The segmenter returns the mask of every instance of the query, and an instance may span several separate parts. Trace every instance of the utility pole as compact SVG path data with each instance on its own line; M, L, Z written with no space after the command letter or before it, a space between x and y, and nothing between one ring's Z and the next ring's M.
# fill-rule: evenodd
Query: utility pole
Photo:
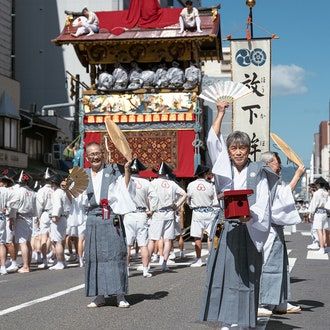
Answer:
M75 103L74 120L73 139L74 140L79 134L79 120L80 102L80 75L78 74L76 74L75 79Z
M76 73L76 76L74 76L67 70L65 72L71 76L71 84L70 93L71 91L70 98L72 99L74 98L75 100L74 104L75 108L74 114L73 133L72 131L73 139L72 137L73 140L79 136L80 132L79 122L80 120L80 85L87 90L89 89L89 86L83 82L80 81L80 75Z

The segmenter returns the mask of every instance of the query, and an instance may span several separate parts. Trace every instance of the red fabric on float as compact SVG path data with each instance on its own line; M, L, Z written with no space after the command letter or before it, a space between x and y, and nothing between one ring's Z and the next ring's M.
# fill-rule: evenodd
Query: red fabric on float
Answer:
M182 8L161 8L157 0L132 0L129 9L127 10L118 11L96 12L99 19L99 25L101 29L103 28L108 30L115 35L121 34L119 32L124 32L124 29L130 29L137 27L144 29L153 28L161 28L179 23L179 16Z
M130 29L136 26L146 25L146 28L148 28L148 24L154 22L158 20L161 14L160 10L161 8L157 0L150 0L146 1L142 0L131 0L126 19L125 26Z
M173 171L178 178L188 178L194 176L194 148L192 144L195 138L195 134L194 130L183 130L178 132L178 147L177 145L178 153L178 161L179 167ZM86 132L84 141L85 147L92 142L96 142L100 143L101 133L99 132ZM141 177L149 178L150 177L156 177L155 173L150 170L140 172ZM85 160L84 167L90 167L89 163ZM159 162L160 164L162 160L160 158Z
M183 130L178 132L178 161L179 167L173 171L178 178L189 178L194 177L194 148L192 144L195 138L195 132L192 130ZM140 172L140 176L146 178L153 177L151 178L158 176L150 170ZM159 162L160 164L162 160L160 158ZM167 164L170 165L172 164Z
M85 134L84 142L85 148L86 148L89 143L93 142L100 143L100 132L89 132Z
M177 177L194 177L194 148L192 144L195 138L195 130L183 130L179 131L178 142L178 160L179 166L178 170L174 171Z

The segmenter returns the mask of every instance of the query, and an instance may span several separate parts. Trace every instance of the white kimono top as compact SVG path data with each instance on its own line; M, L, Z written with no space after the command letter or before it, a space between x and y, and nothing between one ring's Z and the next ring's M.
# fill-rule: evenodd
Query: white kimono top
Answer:
M227 190L237 190L246 189L248 166L246 166L240 173L232 164L227 149L226 145L223 139L222 135L217 136L213 128L211 128L209 133L207 142L209 153L213 166L212 171L215 178L217 193ZM246 224L250 236L258 251L261 252L264 245L267 239L270 227L269 190L267 179L265 173L257 185L255 193L257 194L255 204L251 205L250 206L251 219Z

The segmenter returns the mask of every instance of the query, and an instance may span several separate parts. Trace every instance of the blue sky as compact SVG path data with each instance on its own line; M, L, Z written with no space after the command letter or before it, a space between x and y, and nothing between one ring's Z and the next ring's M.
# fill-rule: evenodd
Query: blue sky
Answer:
M330 78L330 0L317 0L313 2L309 0L256 0L256 4L253 9L254 37L270 37L269 32L280 37L272 41L272 88L271 111L271 131L278 135L289 144L302 160L308 169L310 165L310 161L313 150L314 134L318 132L320 122L329 120ZM249 9L246 5L244 0L202 0L202 7L220 4L221 28L223 38L229 34L234 38L245 38L245 26L249 13ZM222 46L229 46L229 42L224 41ZM285 159L281 159L284 164Z

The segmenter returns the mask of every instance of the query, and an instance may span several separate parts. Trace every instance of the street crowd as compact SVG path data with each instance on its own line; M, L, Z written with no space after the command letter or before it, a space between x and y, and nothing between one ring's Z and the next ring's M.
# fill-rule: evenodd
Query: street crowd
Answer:
M1 275L16 272L29 272L32 259L38 264L38 269L61 270L65 268L66 263L78 262L80 267L84 267L84 244L88 206L86 193L76 198L65 192L65 178L46 167L43 177L43 185L37 189L32 189L31 185L33 181L32 177L24 170L18 173L12 167L2 171L0 175L1 221ZM184 244L182 232L191 232L191 236L195 238L196 254L196 259L191 266L196 267L203 266L201 256L202 240L205 233L210 233L210 226L218 208L214 186L207 166L199 165L195 174L197 179L187 188L190 194L187 200L187 194L175 180L175 175L169 165L162 162L158 169L152 169L159 177L153 181L139 177L139 171L147 169L138 159L134 159L130 169L135 186L135 198L136 210L125 215L123 223L125 227L127 250L127 269L129 273L130 258L134 247L137 255L141 256L143 265L149 270L149 260L160 264L167 271L167 263L172 263L175 258L174 247L174 239L178 240L180 251L179 257L184 258ZM184 205L185 201L194 210L192 213L195 218L199 212L205 220L203 226L184 228ZM159 228L153 229L152 221L157 219L155 212L161 213L159 224L163 219L163 213L169 220L168 227L159 234ZM171 190L171 195L167 196L163 193L161 187L166 184ZM17 263L17 256L20 249L22 255L23 265ZM144 276L151 278L152 274L145 269ZM150 226L156 233L150 234Z
M318 249L318 253L328 253L330 248L329 211L329 183L320 177L310 187L313 196L308 209L299 213L292 193L305 170L304 165L299 165L290 183L286 184L281 179L281 160L278 154L270 151L262 154L260 163L249 161L250 139L246 133L239 131L232 132L225 142L221 134L221 123L229 102L222 101L217 104L218 113L208 135L208 150L212 164L212 175L209 166L198 165L195 172L195 179L183 188L177 181L172 168L164 162L152 168L157 178L149 180L139 175L146 167L138 158L130 159L123 165L112 163L106 165L101 144L93 142L85 146L86 158L90 165L86 170L89 180L86 190L76 198L68 192L66 179L47 168L44 174L44 185L35 192L30 186L33 178L24 170L17 174L12 168L2 172L0 178L0 274L5 275L11 272L27 273L31 271L32 256L37 260L38 269L63 270L68 262L76 262L85 269L85 295L96 298L86 307L95 308L105 305L105 295L117 295L117 307L124 308L131 306L124 296L128 293L128 282L132 248L137 246L140 252L142 264L140 268L143 278L151 278L150 262L158 262L164 272L169 270L168 265L175 262L173 246L177 238L181 257L184 256L183 232L184 228L183 213L186 205L191 209L190 234L194 239L196 258L189 266L198 268L204 265L201 256L203 236L208 235L207 247L209 252L206 265L207 275L200 316L201 320L219 322L222 330L228 329L235 323L242 329L248 329L256 326L258 316L270 316L274 313L298 313L301 308L290 303L290 280L287 254L283 227L300 223L307 212L313 240L308 249ZM237 196L239 206L247 204L247 207L231 208ZM23 263L18 265L17 256L20 248ZM69 253L66 257L64 252L67 247Z
M159 176L152 181L139 177L139 172L146 168L139 159L134 159L129 168L129 179L133 185L134 195L131 199L123 190L120 182L103 184L116 172L118 182L122 178L121 174L126 171L122 166L115 164L105 165L100 145L95 142L86 147L87 158L91 164L91 169L100 165L97 174L109 169L109 173L103 173L105 177L90 176L90 186L94 191L90 195L89 188L82 194L75 198L67 192L65 178L47 168L43 177L45 184L36 191L30 187L32 183L32 177L24 170L19 173L10 168L3 171L0 177L1 229L0 234L1 260L1 275L15 272L30 273L32 257L37 261L38 269L63 270L67 263L78 262L81 267L95 259L102 260L85 252L85 239L89 240L86 248L91 252L89 244L93 244L93 253L105 251L102 246L102 235L108 243L107 229L101 226L98 239L91 243L90 226L86 227L87 215L95 214L101 225L110 223L115 235L114 240L119 236L125 240L113 250L120 254L120 259L116 260L122 273L117 276L121 279L123 273L129 274L132 247L136 247L140 253L142 261L141 269L145 278L151 277L150 261L159 263L164 271L168 270L168 264L174 263L175 255L173 246L174 240L178 239L180 250L180 257L184 257L184 246L182 234L184 224L183 215L185 202L191 207L194 220L190 228L191 237L195 237L196 259L190 266L199 267L204 265L201 258L202 240L205 232L209 234L213 218L218 207L214 186L209 177L209 168L200 164L196 170L196 180L187 186L188 194L180 187L170 166L163 162L152 170ZM22 264L17 263L18 251L21 250ZM112 199L116 200L117 193L120 206L116 206L116 202L112 203ZM94 279L95 274L86 274L88 278ZM121 297L121 304L126 307L127 303ZM108 189L112 191L111 197L108 197ZM123 217L116 216L121 213L125 213ZM97 198L97 207L93 206ZM63 254L66 248L69 254Z

